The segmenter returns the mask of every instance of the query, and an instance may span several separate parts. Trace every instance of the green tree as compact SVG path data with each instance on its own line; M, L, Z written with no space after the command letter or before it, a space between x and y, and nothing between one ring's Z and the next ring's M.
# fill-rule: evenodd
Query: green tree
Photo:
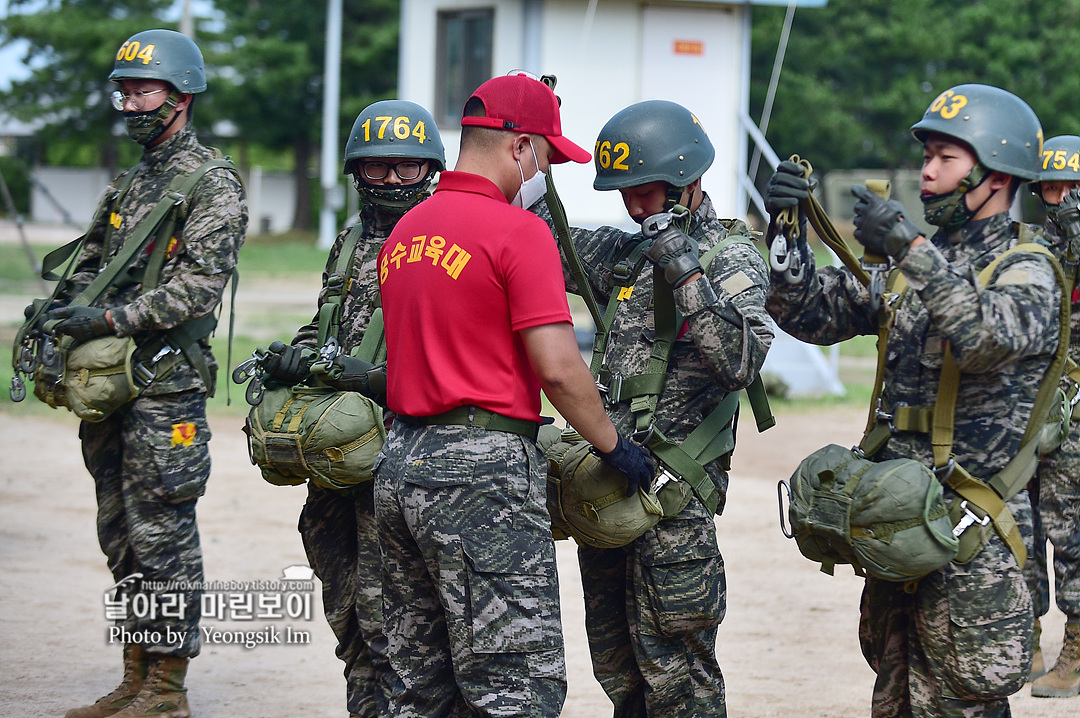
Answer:
M218 84L223 112L236 124L244 141L259 143L274 149L290 148L294 156L297 197L293 228L299 230L311 227L313 215L310 175L320 142L326 21L326 5L305 0L217 0L216 5L226 18L224 31L220 33L221 42L212 45L208 56L227 68ZM399 3L395 0L350 0L344 3L341 73L342 102L339 122L342 139L360 110L372 101L392 97L396 87Z
M969 82L997 85L1025 99L1041 118L1045 136L1080 133L1080 72L1080 48L1075 29L1080 26L1080 0L1058 0L1052 4L1035 0L962 0L947 3L936 0L831 0L825 8L797 10L767 136L782 159L795 152L811 160L820 174L835 168L915 168L921 165L921 150L907 131L937 95L952 85ZM754 7L751 115L760 116L786 8Z
M0 47L18 40L27 41L27 48L23 61L32 70L29 78L13 82L9 90L0 94L0 109L19 120L41 123L42 128L38 135L39 152L44 152L50 143L97 147L96 161L112 170L117 167L120 142L114 130L119 117L109 102L109 95L114 88L107 80L117 49L128 36L144 29L164 26L160 18L163 12L173 5L173 0L8 0L8 15L0 26Z

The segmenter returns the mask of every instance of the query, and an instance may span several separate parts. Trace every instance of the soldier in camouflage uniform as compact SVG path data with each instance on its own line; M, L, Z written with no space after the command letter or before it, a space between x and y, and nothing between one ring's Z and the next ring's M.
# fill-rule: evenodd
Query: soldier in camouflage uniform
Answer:
M634 249L644 247L645 266L617 310L603 363L614 376L633 377L646 371L656 334L653 310L654 272L674 288L675 305L684 321L677 335L653 421L664 436L676 442L684 440L728 393L747 387L758 375L774 334L765 306L769 272L755 246L731 242L703 269L697 257L728 237L750 236L743 221L718 219L708 195L701 189L701 176L713 162L714 148L699 122L688 109L669 101L645 101L626 108L609 120L597 138L595 189L620 191L630 217L643 226L648 218L679 205L689 210L683 230L654 239L610 227L571 230L572 239L601 307L611 297L613 267ZM580 544L578 554L594 674L614 704L614 716L689 718L726 715L724 680L715 655L717 632L726 610L726 581L713 515L695 494L677 516L663 520L626 547L608 550ZM620 432L633 432L637 425L631 397L608 396L608 414ZM723 512L729 476L720 458L704 466L719 496L716 513ZM581 292L567 270L563 269L569 291ZM550 222L546 204L535 207Z
M589 160L589 153L562 137L557 99L548 86L519 73L481 84L465 106L459 159L455 171L443 173L434 195L400 219L378 256L386 335L389 408L397 414L375 471L376 516L383 557L384 625L394 677L389 715L422 718L449 716L559 716L566 687L554 545L546 502L546 461L537 447L541 387L561 415L598 449L606 463L627 474L633 489L652 480L653 466L644 452L615 431L577 349L555 243L543 222L524 210L545 190L544 169L552 163Z
M1041 460L1037 474L1029 486L1035 521L1034 545L1024 571L1035 608L1035 652L1031 674L1033 696L1065 697L1080 694L1080 423L1073 419L1059 449ZM1080 244L1080 136L1066 135L1049 139L1044 146L1039 181L1031 185L1048 213L1043 230L1075 288ZM1053 545L1056 603L1067 618L1063 648L1051 672L1047 674L1040 643L1041 628L1039 619L1049 611L1049 586L1046 549L1047 537ZM1072 296L1072 316L1070 358L1080 362L1080 294L1075 289ZM1071 380L1065 378L1063 388L1069 391Z
M1061 292L1048 256L1018 251L1005 258L984 287L976 274L1018 242L1020 227L1007 216L1019 182L1036 177L1042 130L1037 117L1021 99L995 87L962 84L941 93L911 130L925 149L920 185L926 221L940 228L929 241L906 218L903 206L856 186L855 236L872 253L890 257L909 286L894 307L894 322L885 351L885 370L879 421L890 421L894 406L934 407L947 342L961 372L954 421L953 458L973 476L988 479L1018 452L1035 396L1059 342ZM1031 600L1016 557L994 530L988 530L981 550L966 564L952 562L911 585L867 577L862 599L860 637L864 655L876 674L872 712L874 718L909 716L1001 717L1010 715L1008 697L1025 683L1031 662L1033 622ZM824 267L798 278L774 273L768 308L782 329L805 341L826 345L878 331L878 315L867 289L846 268ZM934 467L930 435L910 425L898 429L890 423L891 434L874 459L912 458ZM766 204L773 216L806 197L808 186L800 165L784 162L769 183ZM1026 492L1020 491L1008 504L1026 541L1032 528ZM810 268L814 259L803 241L799 249ZM946 501L957 496L946 482Z
M298 526L310 564L322 582L324 613L338 640L337 655L344 661L347 684L347 707L350 715L371 718L386 713L382 674L389 670L382 624L381 563L374 511L372 482L361 484L346 492L328 490L308 481L308 496ZM377 254L399 218L424 198L436 173L444 169L444 149L435 121L423 107L403 100L385 100L368 105L356 118L344 153L344 172L351 175L363 202L360 218L363 230L353 256L352 280L344 296L338 340L342 365L352 358L347 356L361 342L379 301L376 265ZM274 343L262 365L276 382L292 385L307 379L318 348L319 316L317 311L312 322L299 329L290 346ZM330 252L317 305L322 308L349 229L339 234ZM408 127L405 138L395 135L394 127Z
M85 463L96 485L98 538L116 582L134 575L144 581L189 583L188 591L146 590L160 602L139 618L128 604L127 617L118 623L138 639L124 646L124 683L91 706L68 711L67 718L190 715L183 684L189 659L201 649L198 629L203 571L195 508L210 473L206 403L217 367L205 336L192 349L203 359L205 374L184 359L167 372L161 370L136 399L99 423L83 422L80 428ZM142 220L161 200L174 178L187 176L216 154L198 142L190 121L194 94L206 90L201 52L191 40L171 30L150 30L133 35L120 49L110 79L120 85L112 103L123 112L129 135L146 149L111 217L99 216L87 235L84 249L59 297L71 300L132 237ZM133 281L114 283L92 307L64 307L49 312L57 334L66 334L81 342L109 334L134 337L140 347L160 339L162 332L186 325L213 312L231 275L246 231L247 211L242 185L227 167L209 170L186 199L186 219L180 220L170 241L156 287L145 290L140 281L149 258L146 252L134 260ZM121 593L126 600L142 591L136 578ZM164 608L179 593L182 607ZM119 179L106 192L114 192Z

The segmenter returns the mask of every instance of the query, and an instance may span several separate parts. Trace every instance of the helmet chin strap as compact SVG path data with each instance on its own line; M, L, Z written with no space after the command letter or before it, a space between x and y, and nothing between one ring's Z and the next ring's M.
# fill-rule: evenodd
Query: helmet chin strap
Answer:
M993 195L993 193L973 211L969 209L966 203L966 196L968 192L980 186L991 173L983 164L977 163L961 181L956 189L949 193L933 196L924 202L924 217L928 223L942 228L948 231L954 231L963 226L977 214Z

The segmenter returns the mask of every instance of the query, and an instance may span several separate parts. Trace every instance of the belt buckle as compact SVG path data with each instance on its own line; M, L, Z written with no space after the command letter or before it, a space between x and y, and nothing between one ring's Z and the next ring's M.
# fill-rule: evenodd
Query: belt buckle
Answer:
M132 364L132 377L135 382L140 388L144 388L151 383L155 376L156 372L142 362Z

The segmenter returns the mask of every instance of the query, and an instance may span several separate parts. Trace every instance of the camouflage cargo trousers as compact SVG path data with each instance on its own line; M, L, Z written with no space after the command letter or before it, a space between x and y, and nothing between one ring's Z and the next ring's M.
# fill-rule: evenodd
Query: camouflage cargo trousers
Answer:
M202 557L195 511L197 498L203 494L210 473L209 430L205 415L206 395L198 390L181 393L139 397L100 423L82 422L80 429L84 462L96 485L98 540L116 583L138 574L142 578L125 581L115 598L125 609L115 623L127 632L149 640L135 640L152 653L183 657L197 656L201 644L198 627L201 611ZM165 585L161 589L146 587L147 581ZM182 587L169 589L169 582L178 582Z
M580 546L578 555L585 600L587 632L595 676L613 703L615 718L695 718L726 715L725 683L715 653L717 631L726 611L726 580L723 560L718 548L714 520L695 498L679 516L662 521L625 548L608 549Z
M393 673L389 695L390 715L417 718L449 716L558 716L565 699L566 684L554 545L546 503L546 462L533 442L515 434L458 426L412 427L397 420L393 426L376 467L375 490L376 513L383 556L384 623Z
M914 592L906 591L904 583L867 578L862 597L859 634L863 655L877 675L873 693L872 718L1007 718L1011 715L1007 696L1021 689L1027 678L1032 660L1033 616L1030 594L1014 555L992 529L984 547L969 564L952 563L920 580ZM1031 515L1026 492L1021 492L1008 503L1024 538L1031 535Z
M382 690L385 680L380 676L390 670L386 655L386 639L382 629L382 603L381 560L374 511L373 483L368 482L347 493L325 490L309 482L307 500L301 513L298 526L310 565L321 582L324 614L338 641L336 654L345 664L347 710L350 715L372 718L386 714L386 703Z
M1057 607L1070 619L1080 619L1080 421L1070 423L1070 432L1058 450L1041 460L1037 474L1029 486L1034 513L1034 544L1029 549L1029 560L1023 569L1031 593L1036 617L1044 616L1049 610L1050 600L1046 542L1049 538L1053 551L1053 563L1055 582L1055 596Z

